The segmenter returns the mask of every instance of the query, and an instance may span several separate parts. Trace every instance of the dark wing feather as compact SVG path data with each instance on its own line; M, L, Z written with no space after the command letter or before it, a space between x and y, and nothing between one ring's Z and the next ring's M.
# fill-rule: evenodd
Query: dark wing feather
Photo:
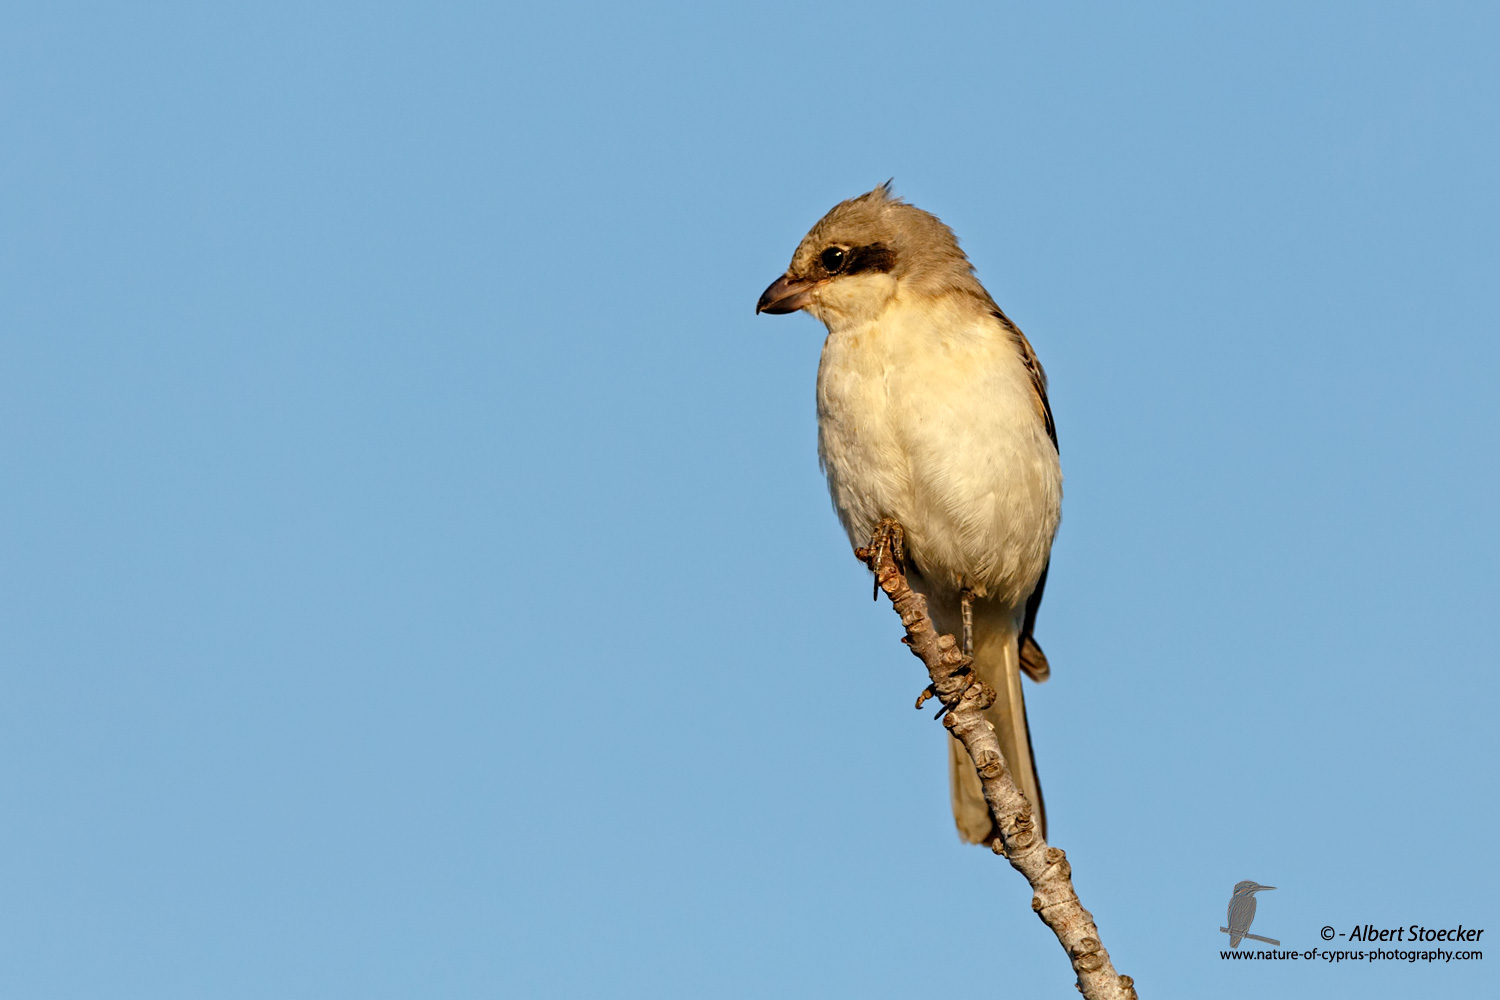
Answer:
M1028 599L1020 639L1020 667L1033 681L1042 682L1050 677L1050 666L1046 657L1033 635L1035 623L1050 566L1050 559L1042 573L1034 590Z
M1047 394L1047 382L1045 373L1030 343L1021 331L999 308L995 306L993 313L1013 336L1017 345L1021 358L1029 373L1039 413L1044 422L1046 431L1054 446L1060 452L1055 426Z
M1045 681L1050 675L1050 664L1033 635L1036 619L1050 566L1049 560L1027 602L1020 638L1020 668L1036 682ZM1060 452L1055 425L1047 394L1046 375L1030 343L1021 331L998 307L994 307L993 313L1013 336L1022 360L1029 373L1039 414L1044 422L1046 431L1055 448Z

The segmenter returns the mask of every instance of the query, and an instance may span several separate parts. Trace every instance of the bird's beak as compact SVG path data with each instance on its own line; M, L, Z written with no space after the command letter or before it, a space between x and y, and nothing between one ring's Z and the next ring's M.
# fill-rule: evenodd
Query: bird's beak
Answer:
M794 277L788 274L779 278L768 287L759 299L756 308L756 313L784 314L803 309L808 303L809 294L814 283L810 280Z
M1257 885L1254 891L1274 890L1276 887L1267 886L1261 885Z

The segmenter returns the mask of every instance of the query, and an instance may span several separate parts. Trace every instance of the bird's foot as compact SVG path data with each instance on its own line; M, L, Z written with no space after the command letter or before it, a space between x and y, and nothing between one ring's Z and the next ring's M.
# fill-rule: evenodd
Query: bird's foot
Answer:
M996 696L993 690L988 690L973 669L971 661L967 661L954 672L962 681L962 685L947 702L945 700L933 718L937 719L956 708L967 694L977 684L981 685L978 694L981 699L980 707L987 707L994 702ZM927 701L935 698L942 700L934 684L929 684L917 697L914 707L920 710Z
M938 696L933 685L929 684L917 697L914 707L920 710L928 700Z
M906 563L905 532L901 524L892 518L883 518L875 527L868 546L856 548L855 556L865 562L876 576L872 598L878 598L880 568L888 553L898 571L904 572Z

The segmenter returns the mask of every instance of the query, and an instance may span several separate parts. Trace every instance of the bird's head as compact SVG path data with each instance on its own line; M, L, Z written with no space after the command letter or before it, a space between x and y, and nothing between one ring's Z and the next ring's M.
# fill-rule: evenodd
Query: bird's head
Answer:
M950 291L964 291L988 299L951 230L934 215L894 198L889 181L869 192L838 204L815 225L799 245L785 274L766 288L755 311L780 314L804 309L828 325L876 318L898 294L940 295Z
M1275 889L1276 887L1261 885L1247 879L1236 884L1234 888L1233 895L1237 896L1253 894L1258 891L1269 890Z

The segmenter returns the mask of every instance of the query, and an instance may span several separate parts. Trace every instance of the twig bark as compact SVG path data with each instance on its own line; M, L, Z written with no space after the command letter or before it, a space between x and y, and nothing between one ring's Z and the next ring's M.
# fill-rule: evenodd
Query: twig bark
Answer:
M973 674L958 642L950 635L938 633L928 612L925 598L911 589L902 570L901 527L893 521L883 521L870 546L855 553L874 570L877 587L889 597L906 631L904 641L928 668L931 684L917 702L936 697L944 707L943 724L963 745L976 766L986 800L1002 836L990 846L1024 876L1033 889L1032 908L1052 930L1067 953L1077 977L1077 987L1087 1000L1138 1000L1131 977L1116 973L1090 913L1084 909L1071 882L1071 868L1062 849L1048 846L1036 828L1030 804L1016 786L1006 766L995 730L982 716L982 709L993 703L996 694Z

